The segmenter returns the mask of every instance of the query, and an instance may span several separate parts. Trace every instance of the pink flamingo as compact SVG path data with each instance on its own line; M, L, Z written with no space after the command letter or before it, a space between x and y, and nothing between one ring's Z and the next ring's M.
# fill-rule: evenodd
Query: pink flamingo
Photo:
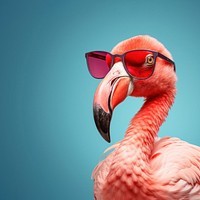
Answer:
M94 195L96 200L200 200L200 147L188 143L177 138L166 137L159 139L157 135L159 128L165 120L174 101L176 90L176 80L175 65L169 52L162 44L155 39L149 36L136 36L120 43L112 50L112 54L98 51L94 52L90 52L86 54L89 69L92 75L98 78L105 77L98 87L95 94L94 101L94 116L97 128L103 137L110 143L109 125L114 108L128 96L145 97L145 103L136 115L132 119L123 139L108 149L114 149L106 158L97 165L93 172L94 186ZM95 63L98 67L100 61L105 69L106 65L109 69L100 75L98 71L92 71Z

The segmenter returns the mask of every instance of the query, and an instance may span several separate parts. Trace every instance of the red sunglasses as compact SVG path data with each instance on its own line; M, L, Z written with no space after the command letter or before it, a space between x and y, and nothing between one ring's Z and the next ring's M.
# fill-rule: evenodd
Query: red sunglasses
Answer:
M132 77L136 79L140 79L140 80L149 78L153 73L155 68L156 62L157 57L159 57L172 64L173 64L174 70L175 71L176 71L175 64L173 61L162 54L161 53L149 50L132 50L120 55L118 54L112 55L111 53L103 51L95 51L89 52L85 54L89 71L92 76L99 79L104 78L106 75L110 70L114 64L114 63L119 61L119 59L114 59L117 58L121 58L124 68L128 74Z

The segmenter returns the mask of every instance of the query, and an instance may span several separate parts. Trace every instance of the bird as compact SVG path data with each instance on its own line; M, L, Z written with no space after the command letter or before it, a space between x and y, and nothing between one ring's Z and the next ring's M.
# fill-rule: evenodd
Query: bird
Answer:
M116 106L125 100L128 96L144 98L144 103L139 110L131 120L122 140L111 146L106 152L112 150L103 160L99 162L93 171L92 176L94 183L94 199L97 200L194 200L200 200L200 147L194 145L175 137L166 136L161 139L158 135L159 129L166 119L175 99L176 93L176 84L177 80L176 67L171 54L163 44L154 37L147 35L137 35L118 43L110 52L96 51L86 53L87 62L90 73L96 78L103 78L96 90L93 102L93 110L95 123L98 130L102 136L106 141L110 142L110 125L113 112Z

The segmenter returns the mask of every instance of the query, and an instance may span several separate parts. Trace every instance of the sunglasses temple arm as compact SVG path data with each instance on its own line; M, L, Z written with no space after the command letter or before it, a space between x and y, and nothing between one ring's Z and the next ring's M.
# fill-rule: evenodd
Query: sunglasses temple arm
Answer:
M176 71L176 69L174 61L173 61L162 54L158 52L158 56L163 59L167 61L172 64L173 64L175 73Z

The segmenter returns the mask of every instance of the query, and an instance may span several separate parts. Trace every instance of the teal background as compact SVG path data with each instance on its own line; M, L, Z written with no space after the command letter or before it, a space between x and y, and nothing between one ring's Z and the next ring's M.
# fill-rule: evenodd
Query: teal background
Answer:
M100 159L103 151L110 145L103 140L98 133L93 122L92 109L93 95L99 82L89 75L85 61L84 53L93 50L105 50L110 51L114 45L123 40L139 34L148 34L160 40L171 52L176 63L178 80L177 86L178 90L176 101L165 124L161 128L159 135L163 136L167 135L179 137L193 144L200 145L200 128L199 124L200 100L200 26L199 22L200 16L200 1L183 0L167 1L154 0L150 1L130 0L121 1L113 0L96 1L92 0L79 1L73 0L31 0L8 1L0 0L0 7L0 200L36 200L93 199L91 172ZM130 98L116 108L111 125L111 134L112 144L122 138L130 119L137 111L142 104L143 100Z

